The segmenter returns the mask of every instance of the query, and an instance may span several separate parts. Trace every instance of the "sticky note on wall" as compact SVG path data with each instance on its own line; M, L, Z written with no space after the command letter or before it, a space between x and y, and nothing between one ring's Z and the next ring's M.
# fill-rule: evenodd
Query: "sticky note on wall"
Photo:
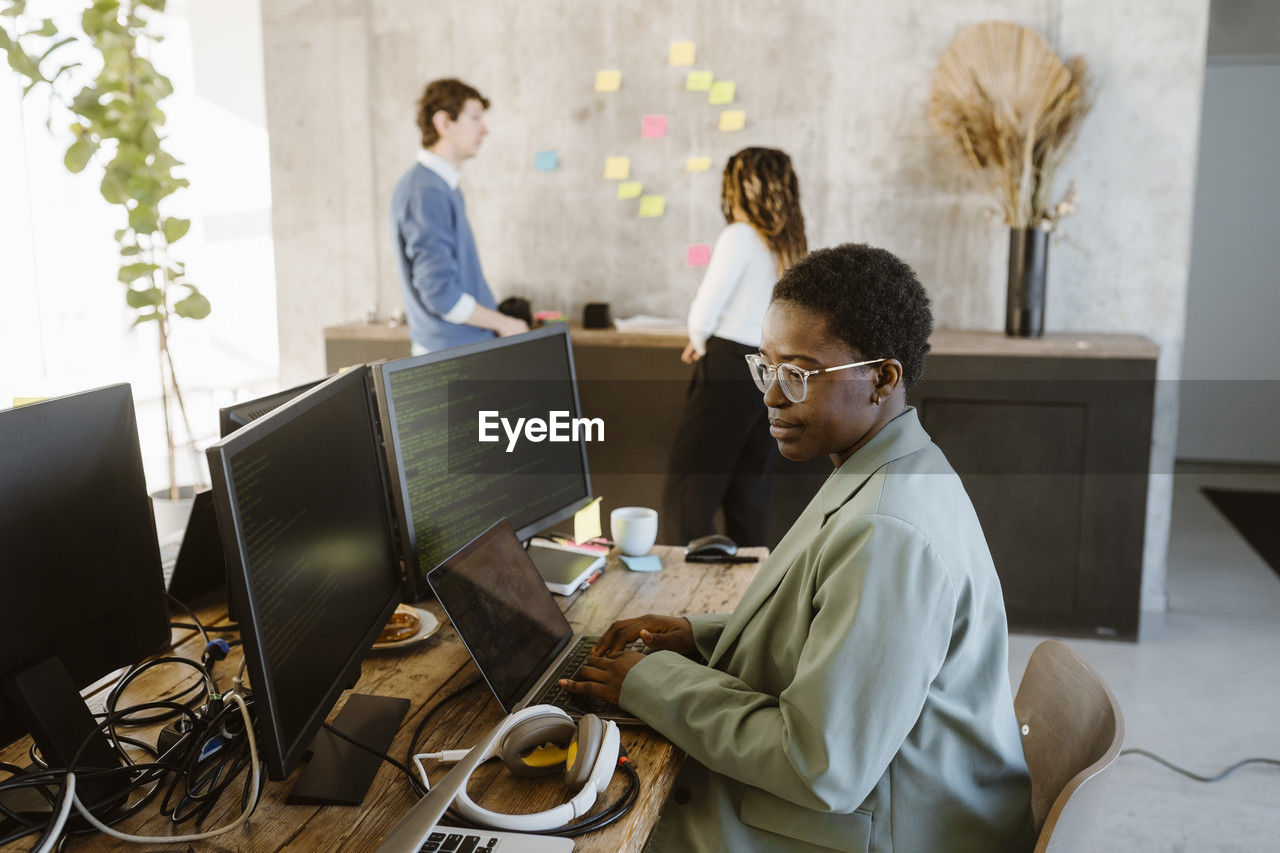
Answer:
M641 197L640 202L639 216L642 218L654 218L663 216L665 209L665 197L661 195L646 195Z
M699 172L708 171L711 166L711 158L707 157L689 157L686 161L685 170L688 172Z
M727 110L720 113L718 129L723 132L730 132L743 130L745 126L745 112L740 110Z
M597 498L586 506L576 512L574 518L574 542L579 543L585 543L602 535L600 507L601 498Z
M621 71L614 69L608 69L604 70L598 70L596 74L594 89L597 92L614 92L619 90L621 81Z
M735 98L735 83L732 81L721 80L713 82L709 90L708 102L712 105L726 105L734 102Z
M695 60L696 48L695 42L691 41L670 42L669 53L669 66L692 66Z
M711 88L714 78L713 72L709 70L699 70L687 72L685 87L687 91L707 91Z
M555 171L558 167L558 155L556 150L542 150L535 153L534 169L537 171Z
M620 156L611 156L606 159L603 178L611 180L625 180L629 175L630 164L628 157Z
M642 116L641 133L641 138L659 138L665 136L667 132L667 116L662 114L652 114Z
M638 198L642 195L643 186L642 182L626 181L618 183L617 196L618 199L631 199Z
M708 265L711 254L711 246L708 244L692 244L687 247L686 260L687 265L691 267L704 267Z

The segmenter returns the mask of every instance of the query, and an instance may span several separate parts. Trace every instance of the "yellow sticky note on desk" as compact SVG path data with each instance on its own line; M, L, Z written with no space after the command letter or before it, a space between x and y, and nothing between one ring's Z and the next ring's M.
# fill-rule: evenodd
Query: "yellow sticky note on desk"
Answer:
M691 41L670 42L669 53L669 66L690 66L694 63L696 51L696 47L695 42Z
M713 82L709 90L708 103L712 105L724 105L733 103L735 96L735 83L732 81L721 80Z
M606 159L604 171L604 178L610 180L625 180L629 175L630 163L628 157L622 156L611 156Z
M685 171L690 172L701 172L708 171L711 166L711 158L707 157L689 157L686 161Z
M714 77L713 72L709 70L688 71L685 87L687 91L708 91L711 89Z
M745 126L745 112L740 110L728 110L720 112L718 130L724 132L742 131Z
M638 198L642 195L643 185L641 182L633 181L623 181L618 184L617 195L617 199L633 199Z
M643 195L640 200L639 216L642 218L652 218L661 217L665 211L665 196L661 195Z
M595 80L594 91L599 92L615 92L620 89L621 77L621 71L614 69L608 69L604 70L597 70Z
M596 498L574 514L574 542L581 544L602 536L600 509L601 498Z

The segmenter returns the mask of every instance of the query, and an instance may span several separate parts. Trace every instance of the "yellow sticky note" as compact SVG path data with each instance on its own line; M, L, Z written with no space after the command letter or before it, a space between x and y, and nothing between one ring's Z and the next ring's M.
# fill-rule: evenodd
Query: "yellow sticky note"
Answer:
M642 182L626 181L618 183L617 196L618 199L631 199L638 198L642 195L643 186Z
M639 216L642 218L652 218L661 217L665 211L665 197L661 195L645 195L640 198Z
M734 102L735 96L735 83L731 81L720 80L712 83L709 90L708 103L712 105L726 105Z
M600 508L601 498L597 498L574 514L574 539L577 544L585 543L602 535Z
M13 408L16 408L44 401L48 397L12 397L12 404Z
M689 157L686 161L685 171L690 172L699 172L708 171L711 166L711 158L707 157Z
M669 53L669 66L690 66L694 64L696 49L695 42L691 41L670 42Z
M621 76L621 70L609 69L607 70L598 70L595 78L594 91L599 92L614 92L620 90Z
M718 129L723 132L742 131L745 126L745 112L740 110L727 110L720 113Z
M629 175L630 165L629 158L624 156L611 156L606 159L604 171L604 178L610 180L625 180Z
M712 71L705 70L687 72L685 87L687 91L708 91L712 87L714 76Z

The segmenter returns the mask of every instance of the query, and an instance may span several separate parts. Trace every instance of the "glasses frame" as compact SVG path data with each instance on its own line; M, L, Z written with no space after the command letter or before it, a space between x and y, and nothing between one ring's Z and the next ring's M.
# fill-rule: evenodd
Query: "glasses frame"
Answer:
M765 361L763 357L757 354L748 354L744 356L749 367L749 371L755 383L762 393L767 393L770 386L777 381L784 396L793 403L801 403L807 398L808 382L809 376L876 364L887 361L886 357L850 363L825 368L806 370L790 363L772 364ZM798 397L788 392L786 385L778 380L779 371L784 369L800 377L801 389ZM763 373L763 377L757 372L758 368Z

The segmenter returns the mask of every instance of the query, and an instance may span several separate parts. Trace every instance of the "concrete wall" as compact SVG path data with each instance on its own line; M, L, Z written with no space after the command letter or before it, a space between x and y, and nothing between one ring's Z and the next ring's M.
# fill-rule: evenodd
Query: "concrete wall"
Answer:
M425 80L455 74L493 99L486 147L464 170L463 187L487 274L499 298L515 293L576 315L585 301L610 301L616 313L684 314L700 276L683 264L687 244L712 241L720 228L717 172L727 155L748 144L783 146L795 159L813 248L855 239L885 246L912 262L931 293L939 326L1002 329L1006 230L982 218L990 202L961 175L926 119L931 74L938 58L961 26L993 18L1034 26L1062 55L1085 54L1100 86L1096 107L1061 175L1079 186L1082 208L1053 246L1048 285L1047 329L1141 332L1161 344L1161 377L1176 378L1181 361L1191 206L1207 14L1207 1L993 0L960 3L791 0L620 0L609 2L485 0L426 4L408 0L277 0L263 5L282 363L285 381L316 375L323 368L321 327L400 306L386 211L390 192L418 146L413 103ZM1161 393L1155 442L1144 587L1147 606L1162 607L1172 457L1176 428L1176 393ZM747 130L722 135L703 96L683 91L683 70L665 65L669 41L695 39L699 67L736 82ZM601 177L604 157L631 155L635 178L668 197L666 217L641 221ZM639 139L640 115L667 113L670 135L657 141ZM591 92L599 68L621 68L624 88L611 96ZM532 171L534 151L557 148L562 166L553 174ZM681 168L690 154L712 157L713 172L688 175Z

